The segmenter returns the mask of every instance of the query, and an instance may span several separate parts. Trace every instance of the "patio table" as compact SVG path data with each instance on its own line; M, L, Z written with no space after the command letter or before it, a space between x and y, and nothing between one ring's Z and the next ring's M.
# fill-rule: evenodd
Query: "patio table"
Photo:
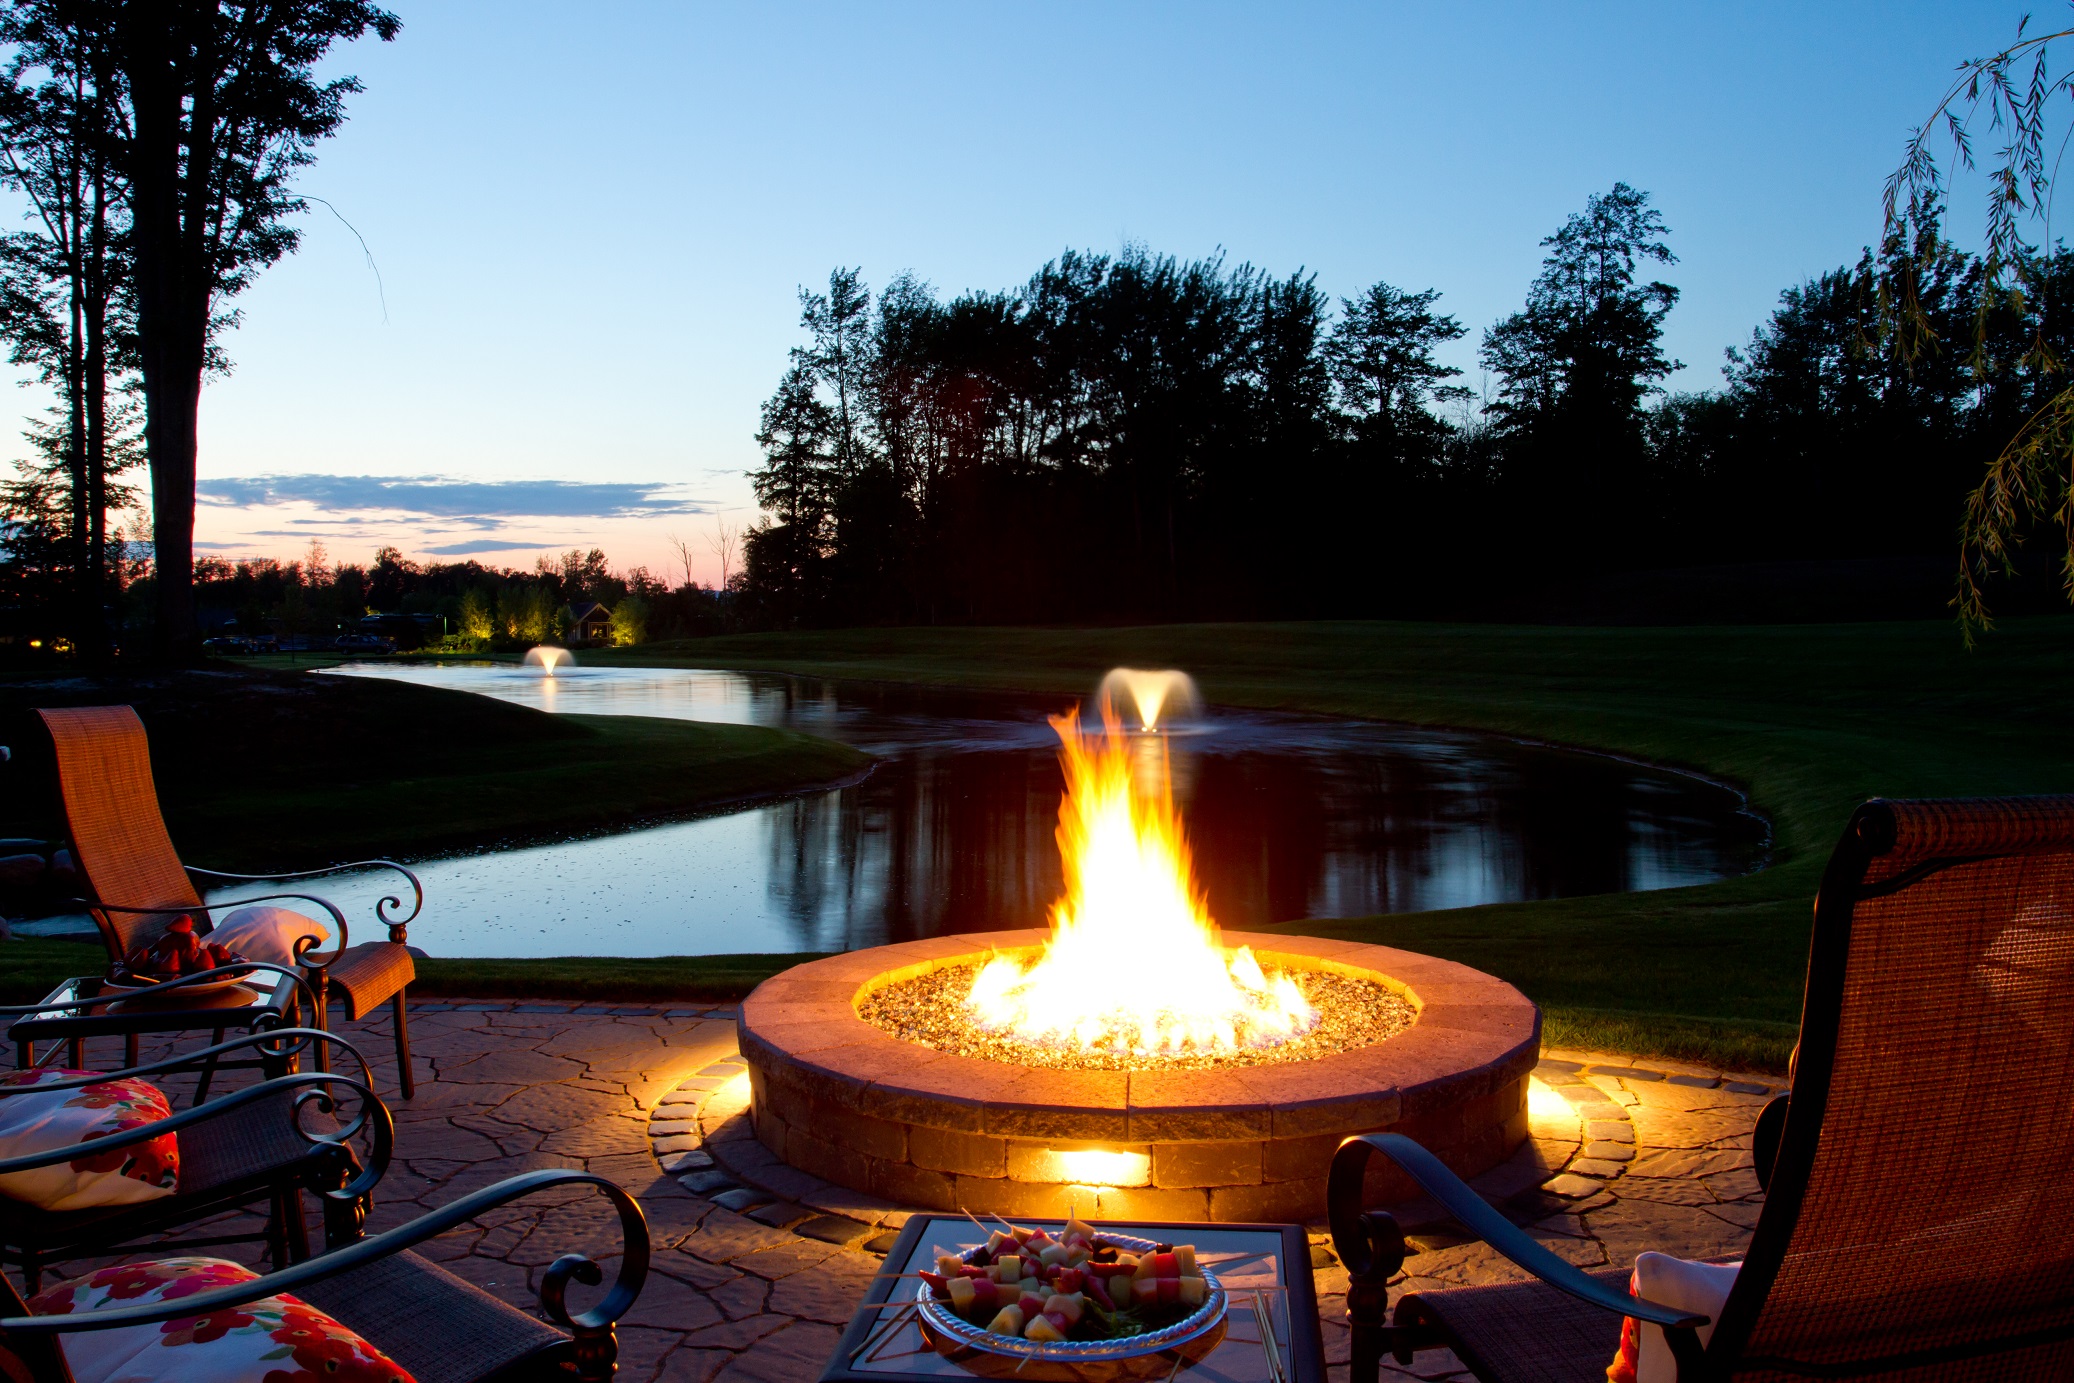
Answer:
M84 1040L95 1036L122 1035L125 1040L124 1067L138 1065L139 1038L144 1034L254 1032L293 1025L299 987L285 975L258 969L231 988L184 997L180 1002L125 996L131 991L110 990L98 975L69 978L42 1001L45 1006L87 1001L84 1007L25 1016L10 1024L6 1037L16 1045L18 1070L35 1066L38 1042L67 1043L72 1066L84 1067ZM269 1056L263 1052L256 1059L214 1061L199 1083L194 1102L201 1103L216 1069L258 1067L266 1079L290 1073L294 1058Z
M1175 1368L1161 1368L1153 1377L1195 1377L1207 1383L1321 1383L1326 1375L1306 1233L1301 1226L1282 1224L1211 1224L1103 1221L1094 1227L1158 1241L1195 1244L1198 1259L1218 1275L1229 1296L1226 1335L1211 1352L1194 1362L1165 1357ZM938 1354L923 1336L912 1306L918 1270L932 1268L939 1253L958 1253L984 1241L987 1231L966 1216L919 1214L910 1218L845 1332L822 1377L822 1383L901 1383L905 1380L973 1379L975 1371ZM1018 1225L1062 1231L1064 1220L1017 1220Z

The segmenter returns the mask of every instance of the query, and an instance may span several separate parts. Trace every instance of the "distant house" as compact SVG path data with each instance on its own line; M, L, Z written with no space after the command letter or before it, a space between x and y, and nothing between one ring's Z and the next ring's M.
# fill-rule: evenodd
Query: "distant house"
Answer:
M611 612L598 602L580 602L564 607L563 617L571 642L603 642L610 638Z

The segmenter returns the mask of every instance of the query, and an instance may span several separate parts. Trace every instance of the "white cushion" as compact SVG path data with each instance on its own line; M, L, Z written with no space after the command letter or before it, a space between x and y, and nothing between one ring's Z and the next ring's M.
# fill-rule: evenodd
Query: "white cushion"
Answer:
M1631 1294L1651 1303L1710 1318L1696 1333L1703 1346L1709 1339L1741 1266L1740 1261L1727 1264L1705 1264L1650 1251L1637 1255L1631 1281ZM1640 1325L1630 1317L1623 1332L1621 1353L1608 1377L1622 1376L1633 1343L1640 1343L1633 1374L1636 1383L1677 1383L1677 1367L1662 1328L1649 1323Z
M144 1080L134 1078L54 1091L33 1087L97 1073L45 1068L36 1070L0 1073L0 1089L21 1091L0 1097L0 1158L24 1158L168 1119L172 1112L162 1092ZM111 1152L0 1176L0 1195L54 1212L141 1203L173 1195L177 1187L179 1162L176 1134L168 1132Z
M231 911L209 933L208 940L217 942L246 959L288 966L294 965L294 944L303 936L314 936L321 944L329 935L329 928L313 919L289 909L268 905L256 905Z
M358 1335L292 1295L282 1294L199 1317L177 1318L167 1323L66 1333L57 1337L76 1383L291 1383L299 1379L328 1379L338 1383L412 1383L408 1374ZM28 1301L32 1314L59 1315L157 1303L256 1280L257 1274L229 1261L204 1258L173 1258L106 1268L45 1290Z

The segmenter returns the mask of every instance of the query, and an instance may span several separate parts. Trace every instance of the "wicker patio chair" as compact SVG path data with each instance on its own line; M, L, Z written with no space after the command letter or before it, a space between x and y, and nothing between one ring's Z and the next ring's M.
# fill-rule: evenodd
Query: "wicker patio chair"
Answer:
M1333 1158L1327 1193L1335 1243L1349 1270L1355 1383L1376 1379L1383 1351L1407 1363L1418 1349L1448 1347L1486 1383L1599 1383L1615 1353L1623 1314L1663 1327L1681 1379L2065 1380L2074 1377L2074 922L2074 796L1950 801L1872 801L1856 811L1820 882L1792 1092L1768 1105L1755 1134L1757 1171L1767 1195L1740 1271L1707 1343L1695 1333L1708 1319L1636 1300L1624 1293L1625 1272L1583 1273L1533 1241L1411 1140L1388 1134L1348 1140ZM1387 1324L1387 1279L1404 1263L1405 1243L1390 1215L1360 1213L1362 1169L1376 1151L1392 1159L1452 1215L1536 1280L1404 1296Z
M328 1026L326 1003L337 998L349 1020L359 1021L386 1001L391 1005L400 1090L405 1100L414 1097L405 993L415 974L406 928L422 908L422 889L412 872L388 860L364 861L317 870L267 875L232 874L182 865L160 813L144 727L131 706L111 706L38 710L55 746L60 790L77 870L85 884L86 902L113 961L156 938L173 912L189 912L204 933L212 923L192 876L219 882L286 882L317 878L351 869L382 867L399 872L414 892L411 910L403 916L401 897L385 897L377 903L377 917L387 928L389 939L347 946L341 921L338 950L298 957L312 973L317 1002L316 1027ZM262 900L246 899L225 906L240 907Z
M600 1175L570 1170L545 1170L512 1177L374 1238L366 1238L253 1281L144 1307L105 1309L50 1316L29 1316L19 1295L0 1277L0 1376L71 1383L56 1340L69 1332L193 1317L279 1293L293 1293L355 1331L423 1383L521 1383L525 1380L607 1383L616 1369L615 1323L632 1308L646 1280L651 1245L645 1219L635 1199ZM559 1257L540 1274L538 1293L542 1312L554 1326L507 1305L414 1253L410 1247L528 1194L580 1185L597 1186L616 1211L624 1241L615 1280L600 1302L588 1311L570 1312L566 1299L568 1283L602 1284L603 1272L592 1259L572 1252Z
M357 1239L373 1190L392 1158L393 1127L388 1110L371 1091L364 1061L344 1038L307 1028L253 1034L149 1065L34 1086L0 1087L0 1098L86 1086L135 1076L162 1084L169 1076L208 1072L224 1054L263 1044L289 1055L321 1043L339 1045L362 1073L360 1079L320 1072L286 1075L241 1089L151 1123L94 1141L0 1161L0 1176L78 1158L83 1148L112 1150L175 1132L181 1152L174 1195L134 1204L54 1212L0 1195L0 1262L18 1265L31 1294L38 1290L43 1273L54 1264L133 1251L147 1239L152 1250L264 1241L278 1266L305 1259L310 1251L300 1192L309 1190L321 1204L327 1245ZM259 1233L222 1232L172 1241L160 1237L225 1213L265 1207L265 1224Z

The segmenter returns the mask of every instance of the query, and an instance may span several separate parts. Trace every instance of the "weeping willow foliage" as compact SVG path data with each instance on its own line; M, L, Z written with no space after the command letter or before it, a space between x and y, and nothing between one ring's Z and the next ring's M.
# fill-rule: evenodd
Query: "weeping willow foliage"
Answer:
M2020 316L2044 290L2046 255L2031 237L2034 227L2048 236L2051 193L2061 154L2074 131L2074 99L2074 75L2053 77L2048 57L2074 37L2074 28L2028 36L2028 16L2018 27L2017 42L1990 57L1966 61L1930 116L1910 133L1902 162L1885 184L1885 234L1891 243L1907 237L1941 204L1950 169L1976 171L1975 137L1983 131L1999 142L1986 169L1986 242L1967 365L1984 381L1997 369L2024 369L2049 380L2064 376L2065 366L2041 329L2016 361L1994 359L1989 349L1993 318L2011 312ZM1952 601L1969 647L1977 633L1992 626L1987 589L1994 576L2014 573L2017 552L2029 532L2050 526L2062 542L2061 587L2074 603L2074 381L2060 386L2020 426L1991 462L1962 509L1957 590ZM1917 288L1931 249L1901 259L1879 284L1880 325L1889 347L1911 363L1948 348L1934 328ZM1941 164L1931 147L1941 134L1951 140L1950 160Z

